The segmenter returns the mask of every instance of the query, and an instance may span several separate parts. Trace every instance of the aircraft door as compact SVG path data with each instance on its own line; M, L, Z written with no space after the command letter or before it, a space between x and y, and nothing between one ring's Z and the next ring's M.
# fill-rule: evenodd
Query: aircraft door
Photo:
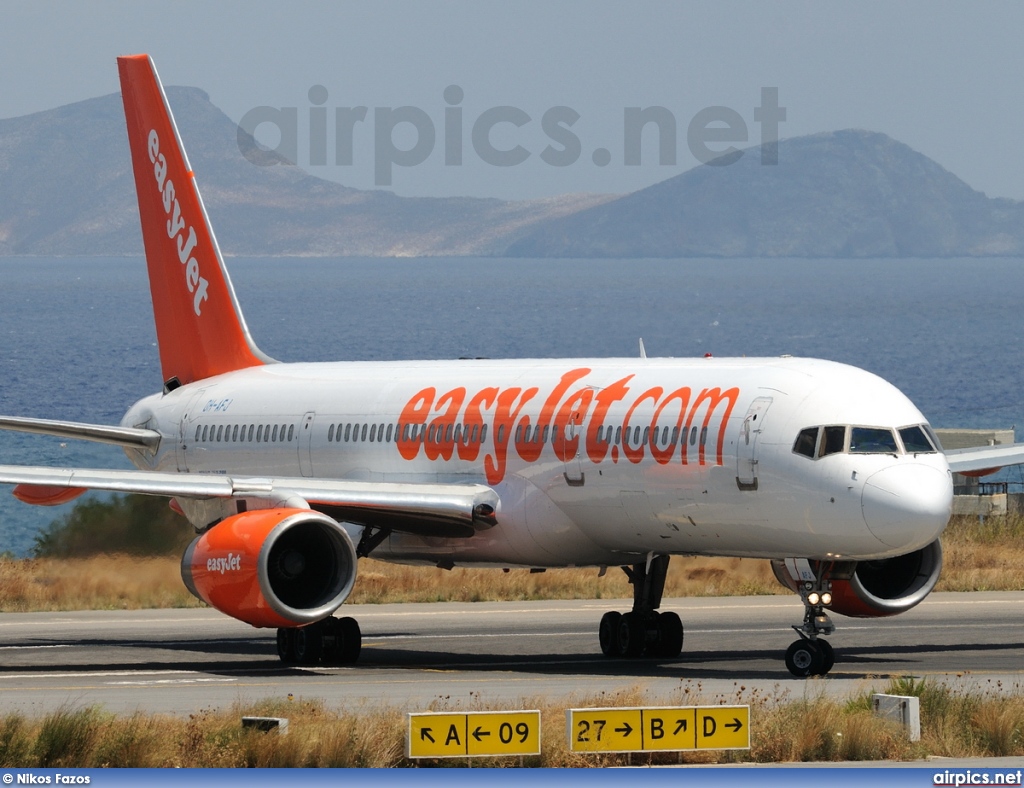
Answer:
M299 431L298 452L298 456L300 472L303 477L310 477L313 475L312 452L312 441L313 425L315 418L315 412L307 412L303 417Z
M581 453L584 449L584 432L581 425L582 417L579 412L573 412L564 428L564 435L567 447L574 439L578 438L574 456L564 458L564 477L568 485L572 487L584 486L585 479L581 461Z
M203 388L196 392L189 401L187 406L182 414L176 451L176 459L179 472L188 472L188 459L190 452L189 446L195 441L194 429L200 412L199 406L207 390ZM191 450L191 454L195 455L195 446Z
M763 427L765 415L772 402L772 397L758 397L751 404L740 426L740 431L737 442L737 475L736 479L738 488L743 491L753 491L758 489L757 449L758 439Z

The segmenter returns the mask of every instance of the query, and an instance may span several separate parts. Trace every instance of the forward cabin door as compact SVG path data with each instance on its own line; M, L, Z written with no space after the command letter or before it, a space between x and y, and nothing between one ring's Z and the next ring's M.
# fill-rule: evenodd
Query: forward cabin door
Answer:
M759 437L762 431L765 416L772 402L772 397L758 397L752 403L740 426L740 432L737 443L737 475L736 479L738 488L744 491L753 491L758 489L757 448Z

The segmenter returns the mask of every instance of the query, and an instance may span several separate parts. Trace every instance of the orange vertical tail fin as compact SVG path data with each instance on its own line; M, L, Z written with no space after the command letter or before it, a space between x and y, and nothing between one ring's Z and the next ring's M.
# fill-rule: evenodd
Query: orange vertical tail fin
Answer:
M257 349L244 322L219 249L155 67L147 55L118 57L119 73L135 179L163 375L166 386L171 388L226 372L273 361Z

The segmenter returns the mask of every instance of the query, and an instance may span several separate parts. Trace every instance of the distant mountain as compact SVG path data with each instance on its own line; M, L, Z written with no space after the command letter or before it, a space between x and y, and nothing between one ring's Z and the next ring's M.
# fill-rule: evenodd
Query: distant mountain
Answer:
M314 177L267 151L259 154L278 166L254 166L239 150L237 125L210 102L207 93L195 88L171 87L166 91L222 248L228 254L395 256L469 255L502 253L513 233L530 224L608 200L606 196L582 195L517 202L470 198L403 198L386 191L353 189ZM0 255L117 255L142 253L141 234L120 94L113 94L18 118L0 120Z
M726 166L703 165L645 189L565 217L549 220L524 231L505 253L515 256L602 257L918 257L1024 255L1024 203L1003 199L991 199L973 189L932 160L883 134L847 129L780 141L777 165L761 165L759 148L749 148L739 160Z
M404 198L387 191L354 189L317 178L266 150L258 153L276 166L255 166L239 151L238 128L200 89L171 87L167 92L222 248L228 254L335 256L503 255L553 257L908 257L1024 255L1024 202L987 198L923 155L882 134L849 130L790 139L779 143L778 165L763 166L756 147L728 166L704 165L627 196L577 195L518 202L473 198ZM115 94L0 122L0 255L107 255L143 253L120 95Z

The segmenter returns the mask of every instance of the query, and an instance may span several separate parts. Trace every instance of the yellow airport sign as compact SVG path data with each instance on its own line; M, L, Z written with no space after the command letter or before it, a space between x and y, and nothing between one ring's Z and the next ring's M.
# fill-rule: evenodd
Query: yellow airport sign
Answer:
M715 706L697 708L696 717L697 749L750 749L749 706Z
M691 707L667 708L643 708L641 711L643 723L643 751L673 751L697 749L696 708Z
M598 708L596 709L571 709L567 711L567 735L572 752L622 752L643 750L643 743L641 709Z
M496 755L540 755L540 711L514 711L512 712L475 712L467 714L468 748L468 755L473 756Z
M540 753L540 711L509 711L454 713L409 713L408 754L409 758L431 758L518 755L536 755Z
M570 750L574 752L638 752L710 749L749 749L749 706L712 706L708 707L694 707L573 709L567 710L567 736Z

